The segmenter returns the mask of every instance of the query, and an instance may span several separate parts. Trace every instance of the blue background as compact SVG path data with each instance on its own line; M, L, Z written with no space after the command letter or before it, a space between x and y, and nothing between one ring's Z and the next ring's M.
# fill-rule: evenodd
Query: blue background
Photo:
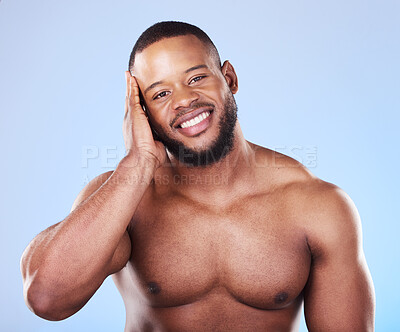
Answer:
M400 106L400 1L238 1L74 1L17 1L1 0L0 5L0 129L1 219L0 331L123 331L125 319L124 305L110 277L81 311L65 321L48 322L37 317L28 310L23 301L19 261L24 248L37 233L65 217L79 191L95 176L113 168L124 154L122 129L125 89L124 73L132 46L142 31L155 22L163 20L183 20L199 26L207 32L220 50L222 59L229 59L239 75L239 117L246 139L287 154L305 163L314 174L341 187L351 196L358 208L363 222L364 249L376 288L376 331L400 331L398 320L400 297L398 278L400 252L398 235L399 227L399 139L398 126ZM301 331L306 331L303 321Z

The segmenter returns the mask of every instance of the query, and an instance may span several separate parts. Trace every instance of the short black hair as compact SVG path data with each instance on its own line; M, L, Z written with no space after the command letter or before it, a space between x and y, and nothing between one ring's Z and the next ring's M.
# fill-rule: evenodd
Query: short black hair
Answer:
M131 70L134 64L136 54L142 51L150 45L163 39L168 38L186 35L194 35L208 47L211 55L216 58L215 59L217 63L221 68L221 60L217 49L209 37L204 31L197 27L188 23L173 21L166 21L162 22L159 22L146 29L137 40L132 50L129 61L128 68L129 72Z

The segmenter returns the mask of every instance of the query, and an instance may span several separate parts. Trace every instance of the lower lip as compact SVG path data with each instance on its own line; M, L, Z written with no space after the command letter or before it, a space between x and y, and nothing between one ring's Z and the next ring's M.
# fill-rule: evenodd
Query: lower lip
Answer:
M209 116L197 124L193 126L184 128L177 128L178 131L184 135L190 137L195 136L203 132L208 128L211 121L211 118L213 114L213 112L211 112Z

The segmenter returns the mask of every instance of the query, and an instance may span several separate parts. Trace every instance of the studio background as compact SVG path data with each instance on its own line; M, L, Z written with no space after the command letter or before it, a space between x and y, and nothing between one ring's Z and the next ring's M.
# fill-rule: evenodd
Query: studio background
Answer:
M19 263L22 252L32 238L42 230L66 217L76 196L86 183L100 173L113 169L124 154L122 127L125 92L124 74L132 46L142 31L154 23L164 20L182 20L197 25L208 33L220 52L222 60L230 59L239 77L239 91L236 97L239 109L239 119L245 136L248 140L297 158L320 178L338 185L348 193L357 206L362 219L365 252L376 290L376 331L400 331L398 320L400 297L398 278L399 270L399 161L400 65L400 1L249 1L86 1L38 1L0 0L0 77L1 201L0 218L1 224L0 331L98 331L123 331L126 309L110 277L81 311L62 322L49 322L36 317L24 304ZM303 319L300 331L306 331Z

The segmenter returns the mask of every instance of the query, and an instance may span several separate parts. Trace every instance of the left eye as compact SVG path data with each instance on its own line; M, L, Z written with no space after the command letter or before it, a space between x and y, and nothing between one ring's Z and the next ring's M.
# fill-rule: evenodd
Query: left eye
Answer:
M207 76L200 76L193 78L189 83L189 84L193 82L196 82L206 77Z

